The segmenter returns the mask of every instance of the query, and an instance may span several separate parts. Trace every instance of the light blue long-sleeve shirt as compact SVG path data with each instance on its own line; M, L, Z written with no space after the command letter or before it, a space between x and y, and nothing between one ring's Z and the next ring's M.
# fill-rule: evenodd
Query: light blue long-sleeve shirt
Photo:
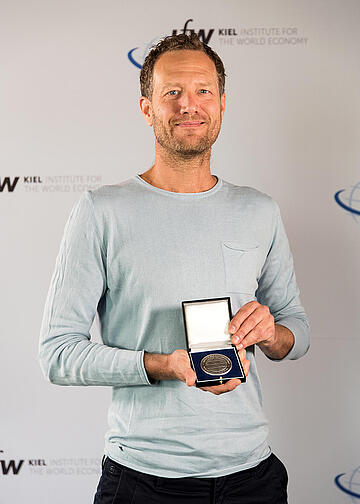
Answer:
M106 435L105 453L115 461L142 472L167 477L216 477L254 466L269 455L267 421L262 410L261 390L253 350L249 349L250 372L246 382L232 392L217 396L175 380L150 383L143 362L144 351L167 354L186 346L181 306L183 300L230 296L234 314L244 304L255 299L268 306L276 321L290 329L296 341L286 358L297 359L306 353L309 345L309 326L299 298L291 254L277 205L270 197L251 188L236 186L220 179L211 190L198 193L175 193L156 188L137 175L126 182L85 193L73 210L66 226L45 308L40 341L40 360L44 372L51 382L62 385L104 385L113 387L112 402L109 411L109 429ZM91 342L90 329L97 311L99 315L103 344Z

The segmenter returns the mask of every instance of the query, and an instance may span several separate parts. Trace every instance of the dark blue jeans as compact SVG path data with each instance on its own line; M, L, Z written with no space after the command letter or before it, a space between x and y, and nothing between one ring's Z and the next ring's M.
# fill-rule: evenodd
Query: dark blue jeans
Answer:
M255 467L225 476L214 478L164 478L142 473L121 465L108 458L104 460L102 473L93 504L213 504L287 504L287 484L288 480L286 468L283 464L273 453L268 458Z

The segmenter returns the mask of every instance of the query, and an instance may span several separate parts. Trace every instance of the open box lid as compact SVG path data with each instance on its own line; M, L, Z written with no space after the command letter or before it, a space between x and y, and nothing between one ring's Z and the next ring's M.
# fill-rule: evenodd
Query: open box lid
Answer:
M230 300L229 296L224 298L218 298L201 300L187 301L182 302L185 329L188 347L191 351L222 348L231 346L230 335L228 332L228 328L231 316Z

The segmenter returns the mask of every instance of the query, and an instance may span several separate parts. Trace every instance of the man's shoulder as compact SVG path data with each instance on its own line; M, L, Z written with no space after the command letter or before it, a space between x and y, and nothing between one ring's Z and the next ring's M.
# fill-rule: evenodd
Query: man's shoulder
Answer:
M97 188L88 192L88 196L96 209L107 208L119 204L124 201L128 201L128 199L133 199L134 193L137 193L138 184L134 181L134 177L133 177L126 180L116 184L108 185L104 185Z
M277 208L277 204L273 198L269 195L253 187L247 186L240 186L223 180L223 186L225 191L227 191L227 197L232 198L238 202L247 205L255 205L258 209L262 208L265 210L274 210Z
M134 177L130 178L115 184L105 185L100 186L97 188L90 191L94 198L97 199L105 198L118 197L120 194L125 193L134 185Z

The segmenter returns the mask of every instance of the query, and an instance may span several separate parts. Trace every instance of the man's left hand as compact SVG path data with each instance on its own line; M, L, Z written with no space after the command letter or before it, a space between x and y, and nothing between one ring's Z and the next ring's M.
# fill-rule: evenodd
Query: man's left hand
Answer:
M237 350L249 347L249 346L263 342L270 345L274 343L276 334L275 328L274 317L272 316L268 307L260 304L256 301L251 301L240 308L230 322L229 327L229 333L232 334L231 341L236 346Z

